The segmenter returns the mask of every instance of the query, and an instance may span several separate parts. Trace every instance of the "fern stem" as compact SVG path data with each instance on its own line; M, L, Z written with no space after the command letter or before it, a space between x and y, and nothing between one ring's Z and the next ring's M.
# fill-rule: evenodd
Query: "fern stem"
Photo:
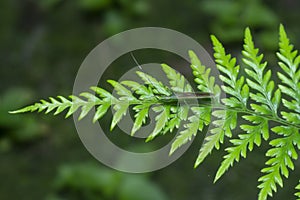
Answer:
M249 115L262 117L268 120L269 121L273 121L279 123L283 125L295 127L295 128L300 129L300 125L287 122L287 121L279 117L278 115L274 116L270 116L261 114L253 111L247 108L243 109L226 106L222 104L216 103L218 104L204 105L213 109L215 108L216 109L228 110L240 113L250 114Z

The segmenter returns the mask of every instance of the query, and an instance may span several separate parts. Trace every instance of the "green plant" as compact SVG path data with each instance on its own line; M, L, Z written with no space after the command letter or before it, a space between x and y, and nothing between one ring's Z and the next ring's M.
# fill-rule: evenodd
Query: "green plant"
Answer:
M79 95L85 99L73 95L68 99L59 95L57 99L50 97L50 101L41 100L40 102L10 113L37 112L46 111L46 113L56 110L54 114L58 114L68 109L66 117L70 116L81 107L79 120L85 117L92 108L97 107L93 120L95 122L101 118L111 106L115 110L111 125L112 130L131 106L135 112L135 121L132 128L132 136L145 123L150 109L157 113L155 120L155 128L146 140L150 141L160 134L171 132L182 124L184 128L172 144L171 153L192 139L206 125L212 123L214 127L210 130L211 134L206 138L195 163L195 167L199 166L214 149L219 149L225 138L232 138L232 130L239 128L243 131L234 139L230 139L231 146L225 149L226 154L215 176L215 182L236 162L240 161L241 157L246 157L248 151L252 151L255 146L261 146L263 141L268 141L270 146L266 154L269 159L266 163L266 167L262 169L263 175L260 179L258 200L264 200L277 191L277 185L283 187L283 177L289 178L289 171L294 169L293 161L298 159L297 149L300 150L300 137L299 133L300 123L300 72L298 68L300 61L300 56L290 43L282 24L279 31L279 50L277 54L281 71L277 73L280 82L277 88L271 79L272 71L267 68L267 62L263 61L263 56L255 46L249 29L245 29L244 49L242 53L245 66L245 76L240 75L240 67L231 55L226 53L224 48L215 36L211 36L214 48L214 54L216 65L221 73L219 78L226 84L220 87L215 81L215 77L210 75L210 69L205 67L193 52L189 52L193 74L199 90L212 95L210 101L203 100L199 105L184 104L180 107L172 97L174 92L192 93L192 88L187 82L182 75L174 70L166 64L162 64L162 68L169 80L170 88L148 74L138 71L137 75L141 78L145 85L132 81L117 82L112 80L108 81L120 96L116 97L109 92L99 87L90 87L99 96L89 93L83 93ZM221 89L228 96L224 98L220 97ZM300 192L295 194L300 200ZM300 184L295 188L299 190Z
M243 31L242 27L250 26L254 29L259 29L260 31L256 36L256 40L262 43L265 49L271 50L275 50L277 46L274 41L277 37L275 32L279 19L275 12L271 9L269 5L266 5L264 1L259 0L247 1L243 0L233 1L211 0L204 0L199 3L201 12L207 15L212 17L211 21L209 24L210 31L216 34L220 35L220 39L225 43L232 42L238 42L242 39Z
M70 199L81 199L92 200L96 199L115 200L150 200L154 199L159 200L165 200L169 198L162 192L160 188L145 176L132 176L131 174L121 173L117 173L113 170L102 168L95 164L91 163L80 164L74 163L71 165L64 165L59 168L58 173L54 179L53 186L54 191L48 196L47 200ZM139 190L135 190L138 186Z
M26 116L17 115L13 115L7 116L7 112L11 109L17 105L21 106L31 101L34 95L32 91L28 89L24 88L10 88L3 92L0 96L0 105L1 103L0 110L0 152L5 152L10 150L19 144L26 144L31 143L42 138L46 135L47 131L47 126L46 126L40 122L35 118L26 118ZM19 98L20 95L23 98Z

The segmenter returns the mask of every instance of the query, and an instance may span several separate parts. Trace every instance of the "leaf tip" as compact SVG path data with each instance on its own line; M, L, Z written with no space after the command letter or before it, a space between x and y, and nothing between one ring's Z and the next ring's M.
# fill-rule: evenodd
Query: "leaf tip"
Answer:
M192 58L196 56L195 52L192 50L188 50L188 54L190 58Z
M245 34L251 34L250 28L248 27L246 27L245 30Z
M149 135L146 139L145 142L147 143L154 139L154 136L153 135Z
M279 31L281 32L285 32L285 29L283 24L281 22L279 26Z
M249 27L246 27L246 28L244 33L246 42L248 40L252 41L252 36L251 31Z
M9 111L7 112L10 114L16 114L23 113L27 112L32 111L33 107L32 109L33 106L28 106L17 110Z
M169 152L169 156L171 156L175 151L176 150L172 144L170 151Z
M210 35L211 40L215 46L216 43L219 43L219 41L216 36L212 34L213 35Z
M162 63L161 66L163 68L170 68L170 66L164 63Z
M106 81L113 86L116 84L116 81L110 79L108 80Z
M18 110L14 110L16 111L8 111L9 114L15 114L19 113Z
M215 184L220 178L220 175L217 174L214 179L213 183Z
M196 169L199 165L200 164L197 160L194 164L193 168Z
M115 128L116 124L116 122L112 121L110 128L110 132L111 131Z

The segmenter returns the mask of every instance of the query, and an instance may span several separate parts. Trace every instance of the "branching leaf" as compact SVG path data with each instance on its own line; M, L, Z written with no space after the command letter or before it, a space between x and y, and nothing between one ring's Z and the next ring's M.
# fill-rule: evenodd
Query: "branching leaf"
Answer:
M171 151L170 149L170 154L174 153L174 151L178 149L180 147L185 144L193 138L197 133L199 126L199 117L195 115L194 115L189 118L189 123L185 125L185 130L181 131L172 144Z
M141 78L142 83L129 80L121 81L107 80L116 92L116 96L100 87L90 87L96 94L85 92L78 96L72 95L67 98L60 96L41 101L9 113L39 112L43 111L47 114L52 112L56 115L66 111L67 118L79 110L79 120L87 116L92 109L96 111L93 117L94 123L107 113L110 107L114 109L111 125L111 130L115 127L131 108L135 112L131 135L135 134L145 124L151 108L156 113L154 129L146 141L152 140L159 135L179 129L179 134L175 139L170 150L170 154L190 141L210 123L212 127L205 138L194 166L198 167L214 149L219 149L224 142L226 138L230 138L230 145L225 149L226 154L215 176L215 182L236 162L240 162L241 158L245 158L256 146L261 146L264 141L268 141L270 147L266 154L267 159L266 166L260 171L264 174L259 179L259 200L265 200L275 192L278 186L283 187L283 179L288 178L290 170L295 170L294 160L298 160L298 150L300 150L300 72L299 68L300 56L291 43L282 25L279 27L279 50L277 54L280 70L277 74L279 81L275 83L272 70L268 68L267 62L263 61L264 57L254 45L250 29L246 27L242 54L245 67L241 67L235 58L226 52L222 44L215 36L211 36L214 50L214 56L217 69L221 72L219 77L212 76L211 69L203 65L193 50L188 52L191 62L191 67L198 90L206 96L206 100L199 95L192 95L193 89L182 75L166 64L161 66L169 82L169 86L165 85L159 80L148 74L138 71L137 75ZM295 196L300 199L300 183L296 187ZM236 136L233 133L236 128L240 128L242 132ZM200 101L197 105L189 102L190 98ZM217 78L224 83L221 87L218 83ZM221 98L221 91L226 97ZM184 124L183 129L180 129L180 124Z
M146 121L146 119L148 116L149 109L150 105L145 104L143 105L137 105L132 109L136 111L135 118L135 120L131 133L132 137L138 129L139 130L141 127Z
M153 131L148 137L146 141L147 142L153 140L163 129L167 123L167 122L169 118L170 110L170 106L159 106L154 109L155 112L159 112L161 113L157 115L155 119L156 123L155 127Z

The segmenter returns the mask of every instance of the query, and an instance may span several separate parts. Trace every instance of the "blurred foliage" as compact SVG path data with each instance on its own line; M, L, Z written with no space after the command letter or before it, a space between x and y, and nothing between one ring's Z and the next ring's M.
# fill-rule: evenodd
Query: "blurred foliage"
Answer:
M258 38L261 42L263 47L272 50L276 49L278 47L274 41L278 41L277 29L279 22L279 20L275 13L260 0L255 0L249 1L245 0L235 1L211 0L206 0L201 2L200 6L202 11L208 15L213 17L212 22L208 25L213 33L220 36L220 39L225 42L236 42L243 39L243 31L245 27L251 27L252 30L257 30L262 29L264 30Z
M276 42L273 42L279 22L284 24L297 48L300 44L299 10L300 2L296 0L281 0L277 1L267 0L254 0L250 1L240 0L197 0L183 1L177 0L167 1L127 0L77 0L73 1L53 0L1 0L0 5L0 58L1 62L0 73L0 143L1 153L0 168L0 175L3 180L0 186L0 199L45 199L46 194L52 194L58 198L65 199L60 193L63 189L50 187L54 177L59 177L57 169L69 162L84 162L92 159L81 144L71 120L57 119L37 120L38 115L11 116L6 112L30 102L34 97L47 97L54 94L69 94L72 88L76 72L85 56L100 42L106 38L121 31L142 26L159 26L174 29L182 32L194 38L210 51L209 33L213 33L223 41L227 49L231 52L241 48L240 40L243 35L237 33L243 31L246 26L250 27L258 38L259 47L263 46L265 51L273 54ZM255 172L264 165L265 161L256 156L265 152L254 152L250 160L238 166L234 173L230 173L221 182L213 186L211 175L216 171L210 166L217 166L222 156L222 152L217 152L209 162L198 170L191 170L194 153L199 149L191 148L184 156L171 166L157 172L153 173L153 184L158 182L170 198L177 200L187 199L191 200L202 199L239 199L248 200L255 199L257 191L253 191L251 187L244 187L243 190L237 189L246 184L255 185L259 175ZM111 76L119 76L120 66L133 66L132 60L124 59L116 67L109 70ZM289 199L294 197L288 195L294 192L284 190L278 193L276 199ZM160 54L150 55L146 53L139 56L139 60L152 62L153 58L157 58ZM297 182L296 178L294 182L290 181L290 186L286 184L286 188L293 188ZM116 138L120 137L117 133L110 136Z
M77 2L82 9L88 11L92 12L95 11L95 12L98 11L109 8L112 3L112 1L110 0L77 0Z
M6 151L10 149L13 144L20 144L29 142L37 139L42 137L45 132L46 126L42 122L38 122L35 118L23 116L17 116L7 115L8 111L13 108L17 105L20 106L25 103L25 104L29 103L32 99L33 94L30 90L22 88L15 88L9 90L5 93L0 96L0 105L1 103L0 112L0 151Z
M92 200L96 199L115 200L154 200L167 200L166 196L157 185L152 183L148 178L144 176L124 174L125 173L117 173L113 170L109 170L91 163L89 164L75 164L62 166L59 170L58 174L54 181L55 194L51 194L46 200L63 199L79 199Z

